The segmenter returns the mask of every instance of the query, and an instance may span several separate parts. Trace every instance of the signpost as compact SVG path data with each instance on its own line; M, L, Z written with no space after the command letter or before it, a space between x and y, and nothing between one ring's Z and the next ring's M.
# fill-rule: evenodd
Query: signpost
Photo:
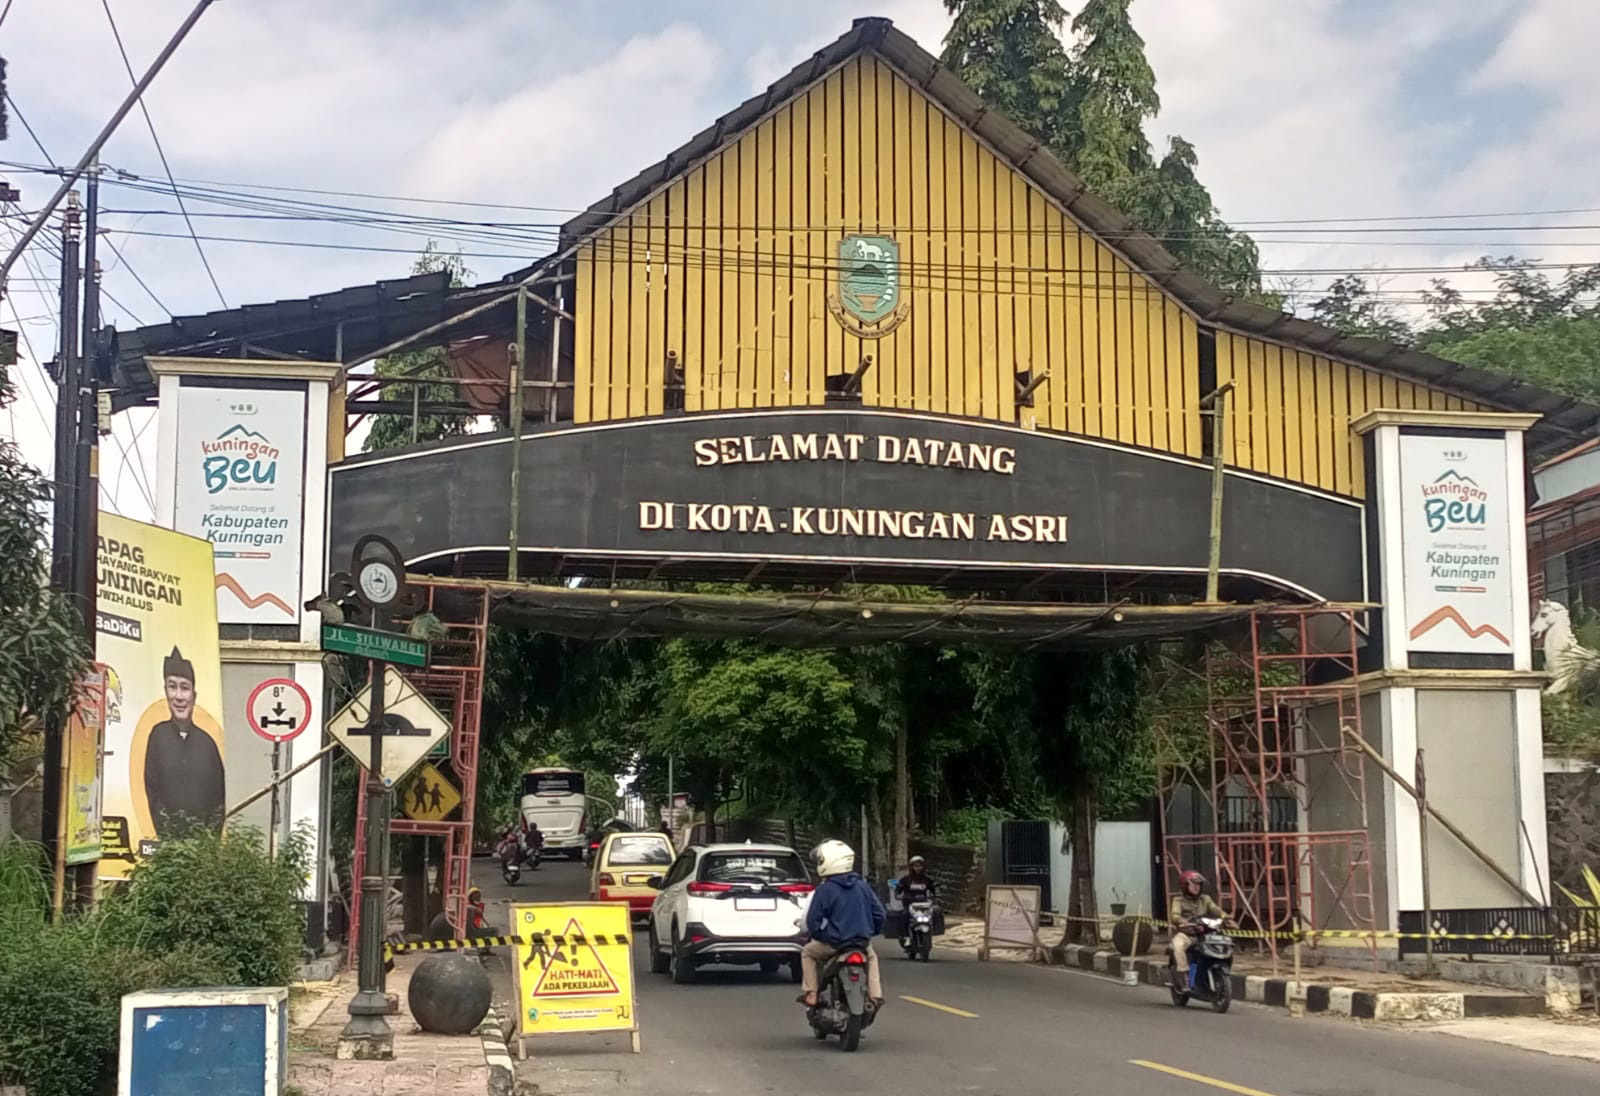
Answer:
M371 667L369 696L346 705L329 723L327 730L366 768L366 823L363 838L358 951L358 991L348 1006L350 1020L340 1034L340 1058L392 1059L393 1034L387 1022L388 1004L384 988L385 879L390 810L389 789L423 758L430 748L448 735L450 723L389 664L426 665L427 644L385 631L391 612L412 602L404 580L404 559L390 541L370 533L359 538L352 549L350 572L329 576L328 598L347 600L371 610L371 628L324 625L323 648L368 658Z
M521 904L511 909L511 927L521 942L515 946L513 967L516 985L519 1057L526 1058L526 1038L536 1035L629 1032L632 1052L640 1052L628 907L615 903Z
M305 689L290 678L270 678L258 684L248 696L246 704L247 721L254 732L272 743L272 783L269 836L269 853L275 854L279 837L280 819L280 784L282 743L293 739L303 732L312 715L311 699Z
M400 634L349 625L337 625L323 624L321 645L324 650L353 655L375 661L392 663L420 668L427 664L428 646L425 641L416 640Z

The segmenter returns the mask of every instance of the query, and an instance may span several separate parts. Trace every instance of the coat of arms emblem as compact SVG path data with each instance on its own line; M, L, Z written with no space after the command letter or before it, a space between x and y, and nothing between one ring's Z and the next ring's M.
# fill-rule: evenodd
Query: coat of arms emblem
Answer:
M891 237L879 235L847 235L839 242L835 291L828 299L829 308L836 320L850 332L862 338L880 338L898 327L908 315L909 303L903 294L899 245Z

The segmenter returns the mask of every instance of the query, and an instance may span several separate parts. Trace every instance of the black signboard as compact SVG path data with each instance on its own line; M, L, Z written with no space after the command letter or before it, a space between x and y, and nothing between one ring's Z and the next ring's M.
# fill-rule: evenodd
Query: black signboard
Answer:
M864 410L804 410L696 415L544 429L523 435L519 547L527 553L616 559L767 560L955 568L972 567L1203 574L1207 563L1211 469L1202 462L1086 440L935 416ZM353 458L331 470L330 559L343 559L357 535L376 530L394 542L412 565L505 551L508 538L511 439L502 434L463 438L400 453ZM1290 593L1342 601L1364 598L1362 508L1357 502L1247 474L1229 473L1225 493L1223 569Z

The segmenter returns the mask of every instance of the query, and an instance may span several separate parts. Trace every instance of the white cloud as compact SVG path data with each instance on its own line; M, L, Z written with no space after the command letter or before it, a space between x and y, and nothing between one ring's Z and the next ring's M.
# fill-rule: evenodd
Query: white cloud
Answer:
M723 56L701 29L676 24L655 34L630 38L613 55L593 65L518 88L504 97L467 103L419 151L402 184L406 191L471 195L491 187L500 194L522 190L529 199L561 205L587 204L671 150L727 108L707 100L706 93Z

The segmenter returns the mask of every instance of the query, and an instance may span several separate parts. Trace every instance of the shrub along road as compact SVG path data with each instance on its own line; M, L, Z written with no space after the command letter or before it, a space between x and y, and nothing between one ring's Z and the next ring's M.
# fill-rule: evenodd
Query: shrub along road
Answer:
M1291 1018L1282 1011L1239 1003L1224 1017L1197 1006L1176 1010L1163 992L1071 971L1010 963L989 963L937 950L930 965L911 963L880 946L889 1005L853 1055L813 1040L786 976L767 977L741 968L712 968L693 986L677 986L649 972L641 932L635 954L643 1051L628 1054L626 1037L597 1036L536 1041L518 1077L555 1096L601 1090L647 1091L664 1096L765 1093L876 1092L911 1084L920 1096L967 1094L1135 1096L1204 1096L1207 1091L1259 1096L1502 1096L1509 1092L1575 1091L1594 1084L1594 1064L1436 1035L1427 1031L1381 1028L1328 1017ZM550 863L507 888L489 861L478 861L474 873L488 900L491 924L506 924L504 901L583 901L589 875L578 864ZM498 956L492 963L498 1003L510 1004L510 965Z

